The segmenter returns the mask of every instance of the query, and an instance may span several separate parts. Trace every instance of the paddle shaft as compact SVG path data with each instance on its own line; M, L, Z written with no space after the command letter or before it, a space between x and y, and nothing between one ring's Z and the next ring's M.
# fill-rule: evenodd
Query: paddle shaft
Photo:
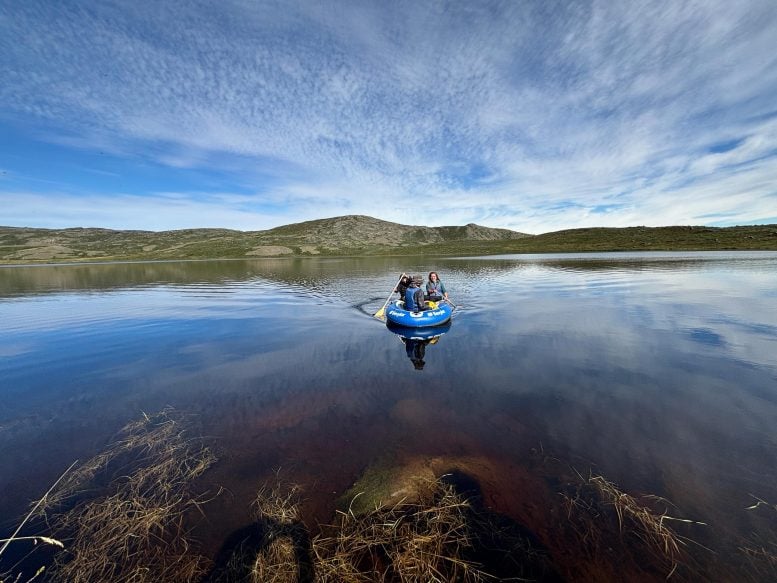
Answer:
M390 293L388 297L381 308L373 315L376 317L382 317L385 311L385 309L399 284L402 280L402 279L406 274L403 272Z

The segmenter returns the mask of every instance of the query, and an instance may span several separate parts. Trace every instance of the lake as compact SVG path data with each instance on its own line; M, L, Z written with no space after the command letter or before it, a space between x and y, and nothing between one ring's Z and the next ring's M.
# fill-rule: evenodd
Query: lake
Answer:
M322 258L0 267L0 381L3 397L0 412L0 526L10 534L19 519L73 461L89 459L106 447L126 423L167 407L191 420L219 459L200 479L222 495L206 505L208 521L195 530L206 554L214 555L231 534L251 523L248 509L258 487L278 470L305 491L305 521L310 525L331 521L338 500L370 469L383 468L439 472L454 469L475 480L488 509L525 526L567 579L585 578L586 544L576 553L557 529L572 480L602 476L632 497L659 496L670 502L668 514L691 521L672 523L683 541L685 557L675 576L693 579L695 573L766 581L777 571L777 252L700 252L527 255L471 258ZM456 307L451 325L415 354L403 339L374 317L402 272L426 274L438 270ZM624 573L660 581L668 574L623 564Z

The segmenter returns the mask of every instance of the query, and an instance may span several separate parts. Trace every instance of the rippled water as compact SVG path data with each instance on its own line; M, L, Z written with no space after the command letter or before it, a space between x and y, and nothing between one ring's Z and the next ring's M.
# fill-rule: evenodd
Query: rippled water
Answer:
M0 381L3 398L0 410L0 521L6 530L72 461L96 454L126 422L167 406L195 415L221 458L208 479L231 492L215 503L219 518L200 534L212 549L248 520L245 508L260 482L280 467L305 486L311 520L329 520L335 500L371 465L388 460L398 465L437 459L466 465L478 479L493 508L525 523L542 520L529 495L533 464L538 451L582 473L599 472L628 492L661 495L675 504L679 514L710 525L688 534L717 553L696 548L697 560L737 565L736 547L744 539L777 545L777 513L764 506L748 511L758 498L777 505L777 253L742 252L507 256L486 258L296 259L13 267L0 267ZM370 316L381 306L401 271L425 273L438 270L457 307L451 327L425 349L423 370L417 370L402 339Z

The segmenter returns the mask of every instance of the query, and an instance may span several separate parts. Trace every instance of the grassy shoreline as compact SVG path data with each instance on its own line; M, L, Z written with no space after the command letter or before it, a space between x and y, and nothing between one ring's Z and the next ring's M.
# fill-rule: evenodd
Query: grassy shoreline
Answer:
M537 253L668 251L777 251L777 224L727 227L684 226L662 227L584 228L533 235L475 226L433 228L398 225L364 217L341 217L336 219L287 226L267 231L246 232L211 229L157 232L143 231L115 231L103 229L63 229L59 230L0 227L0 265L20 265L149 261L323 257L461 256Z

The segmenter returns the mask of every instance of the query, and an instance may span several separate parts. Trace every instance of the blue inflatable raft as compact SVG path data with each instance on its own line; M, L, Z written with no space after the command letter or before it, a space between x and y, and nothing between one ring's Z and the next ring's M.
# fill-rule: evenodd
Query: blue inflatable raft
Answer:
M387 321L400 326L415 328L437 326L444 324L450 320L453 309L447 302L427 302L428 308L421 312L412 312L405 309L404 301L400 300L395 300L390 304L386 314Z

